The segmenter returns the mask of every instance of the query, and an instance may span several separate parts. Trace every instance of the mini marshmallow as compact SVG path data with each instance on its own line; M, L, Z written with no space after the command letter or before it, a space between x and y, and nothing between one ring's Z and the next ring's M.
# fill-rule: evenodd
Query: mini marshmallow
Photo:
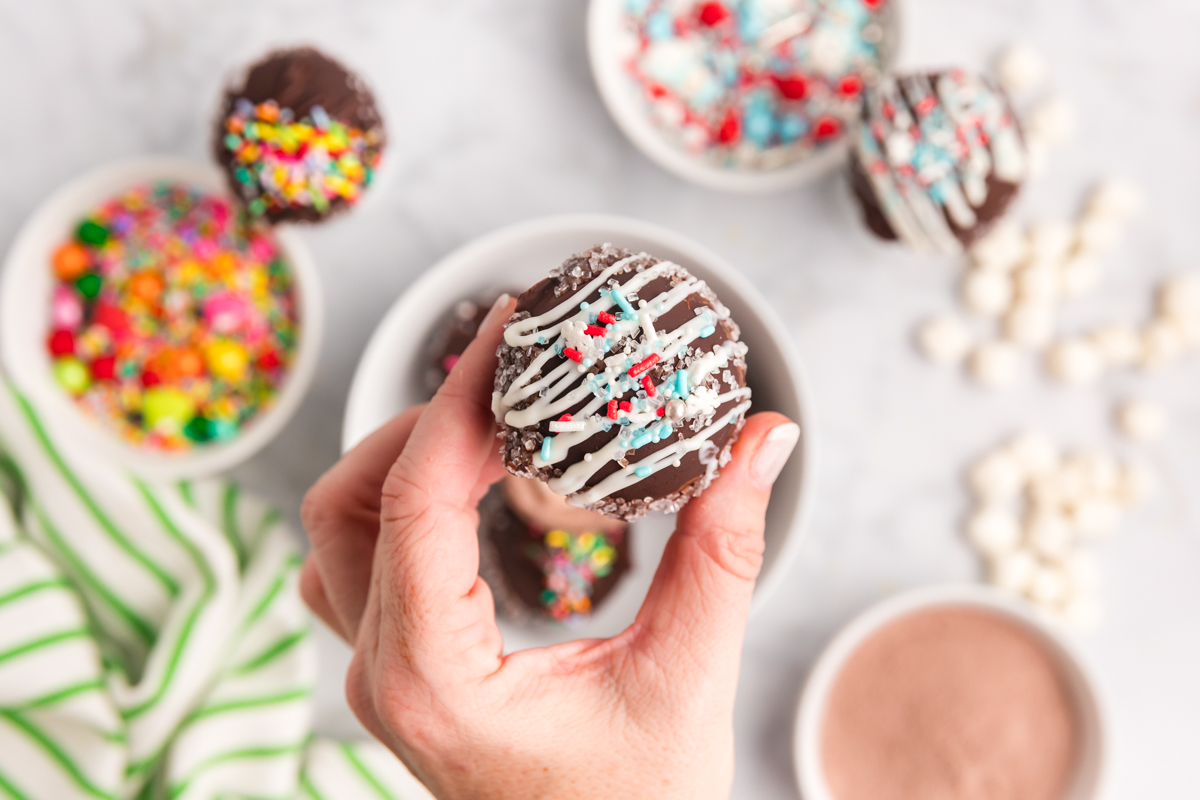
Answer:
M1117 411L1118 426L1122 433L1134 440L1142 442L1149 442L1159 439L1166 429L1166 416L1160 407L1143 400L1130 400L1120 405Z
M1127 508L1139 504L1152 495L1156 487L1157 483L1154 473L1145 464L1138 462L1128 462L1122 466L1116 497L1121 504Z
M1142 338L1131 325L1113 324L1094 330L1089 337L1107 364L1113 367L1125 367L1130 366L1140 360L1142 355Z
M1024 547L994 557L989 560L988 580L990 584L1000 589L1014 593L1025 593L1039 566L1036 556Z
M1074 589L1086 591L1094 590L1100 585L1102 577L1099 563L1094 554L1085 550L1075 549L1060 563Z
M1109 217L1085 215L1076 228L1076 238L1077 248L1081 253L1096 254L1102 254L1111 250L1119 243L1122 233L1122 226L1120 222Z
M1052 97L1042 102L1029 113L1027 123L1027 130L1031 138L1042 141L1048 146L1053 147L1063 144L1073 137L1077 126L1075 113L1071 105L1061 97Z
M1082 632L1094 631L1099 625L1103 617L1101 604L1091 591L1073 592L1062 606L1060 614L1063 622L1073 629Z
M974 269L967 274L962 287L963 300L968 309L982 317L995 317L1007 310L1013 299L1013 286L1007 275L993 271Z
M1054 220L1049 220L1033 224L1030 228L1028 234L1029 248L1033 261L1059 261L1066 257L1075 242L1075 230L1072 224L1064 221Z
M1182 317L1174 316L1161 318L1174 329L1186 350L1194 350L1200 348L1200 315L1195 316Z
M960 361L971 346L971 334L968 328L957 316L950 314L941 314L930 318L921 325L917 333L917 343L921 353L927 358L935 363L948 364Z
M1052 560L1061 560L1069 554L1074 538L1072 527L1061 514L1042 510L1031 514L1025 524L1025 543L1042 557Z
M1015 344L1032 348L1040 348L1049 343L1054 336L1056 323L1054 309L1051 304L1043 302L1030 302L1022 301L1014 305L1004 317L1003 325L1006 338Z
M1026 238L1017 224L1010 220L1001 220L989 232L971 246L970 255L973 262L978 268L989 271L1004 272L1010 271L1028 257L1028 246Z
M1044 175L1048 166L1050 153L1052 146L1041 138L1027 136L1025 140L1026 152L1026 178L1030 180L1037 179Z
M1016 436L1006 445L1006 449L1016 461L1026 476L1033 477L1045 474L1057 468L1059 461L1058 450L1048 438L1033 432L1026 432Z
M1112 455L1096 450L1086 450L1072 455L1066 462L1074 469L1078 469L1084 480L1087 492L1098 495L1108 496L1115 492L1118 483L1120 467L1118 462Z
M1076 529L1081 536L1092 538L1100 538L1109 536L1114 532L1120 520L1121 514L1120 508L1114 501L1100 497L1093 496L1078 504L1074 509L1073 518Z
M1020 366L1019 353L1012 345L1001 341L994 341L981 344L972 353L968 362L968 369L971 376L976 382L990 388L998 388L1010 385L1017 379Z
M1078 253L1067 259L1062 265L1060 272L1060 288L1064 297L1077 297L1091 292L1099 283L1101 275L1100 263L1092 256L1086 253Z
M1101 376L1104 368L1104 362L1098 349L1088 339L1064 339L1052 346L1046 355L1045 366L1050 375L1061 383L1076 385L1083 385L1093 383Z
M1118 220L1126 220L1140 213L1145 204L1144 195L1135 184L1121 179L1109 179L1103 181L1094 188L1089 198L1086 212L1089 216L1106 217Z
M1159 288L1157 300L1160 314L1175 319L1192 319L1200 317L1200 272L1173 276L1164 282Z
M1017 43L1009 47L1001 54L996 66L998 79L1005 91L1015 94L1034 88L1045 79L1046 67L1044 59L1029 44Z
M1044 608L1052 608L1067 598L1069 583L1066 576L1060 568L1048 565L1041 565L1035 572L1027 589L1027 597Z
M1186 350L1186 343L1179 329L1166 320L1156 319L1149 323L1142 331L1142 351L1138 366L1145 370L1156 370L1166 366L1181 357Z
M973 466L968 475L968 482L976 498L982 502L1007 501L1015 498L1019 492L1023 482L1023 472L1017 460L1004 450L999 450L984 457Z
M977 549L986 555L995 557L1015 549L1021 541L1021 531L1016 517L1007 510L997 507L986 507L974 512L967 524L967 536Z
M1014 280L1017 292L1021 299L1028 302L1051 303L1057 300L1060 295L1060 278L1057 267L1045 262L1035 262L1018 269L1015 274Z

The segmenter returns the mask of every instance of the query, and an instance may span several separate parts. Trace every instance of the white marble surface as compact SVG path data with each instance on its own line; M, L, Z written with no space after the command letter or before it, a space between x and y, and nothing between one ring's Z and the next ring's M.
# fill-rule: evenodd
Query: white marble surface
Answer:
M790 734L793 709L808 666L832 632L858 610L895 589L936 581L976 579L980 567L956 532L967 504L959 473L968 459L1019 427L1036 426L1076 444L1115 442L1109 419L1114 400L1134 391L1159 400L1172 414L1172 435L1142 453L1159 470L1163 489L1101 552L1107 570L1105 626L1080 642L1097 669L1109 704L1113 748L1111 797L1181 797L1200 784L1195 744L1200 736L1200 567L1200 361L1195 358L1157 378L1117 377L1091 392L1051 388L1032 371L1019 389L991 395L918 361L907 342L913 325L925 312L949 306L956 267L875 247L859 234L833 179L776 197L730 197L687 186L649 164L617 133L593 89L583 51L583 0L178 0L0 0L0 246L7 247L24 217L54 187L83 170L123 156L158 152L204 158L212 109L223 72L270 44L315 41L365 71L383 100L391 128L393 179L358 213L307 235L325 276L330 332L312 395L280 439L238 475L294 512L305 487L336 457L343 397L359 353L386 306L433 261L471 238L510 222L563 211L606 211L641 217L690 234L743 268L789 323L816 390L822 456L816 513L789 583L748 637L737 715L737 798L794 798ZM909 0L906 63L984 65L1008 40L1024 37L1046 53L1055 85L1078 106L1082 132L1027 194L1019 213L1026 217L1073 214L1089 181L1116 172L1137 180L1150 194L1150 209L1111 259L1102 291L1070 309L1066 326L1145 315L1155 277L1199 265L1200 228L1195 222L1200 132L1200 6L1189 0ZM340 698L340 650L329 645L321 704L322 726L334 734L354 728Z

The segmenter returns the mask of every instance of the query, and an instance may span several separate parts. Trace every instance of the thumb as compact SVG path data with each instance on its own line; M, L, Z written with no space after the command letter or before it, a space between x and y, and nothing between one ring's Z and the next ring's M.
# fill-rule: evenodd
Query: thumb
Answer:
M665 669L674 663L713 665L722 661L736 671L751 597L762 561L766 510L772 486L798 442L801 429L781 414L766 412L749 417L732 450L732 457L711 485L680 512L675 533L669 541L637 621L639 647L647 649ZM720 652L733 656L730 660L717 657ZM681 660L681 647L690 654Z

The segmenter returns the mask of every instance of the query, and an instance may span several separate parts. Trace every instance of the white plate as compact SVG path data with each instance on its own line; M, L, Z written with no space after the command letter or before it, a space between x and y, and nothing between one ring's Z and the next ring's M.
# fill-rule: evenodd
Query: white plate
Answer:
M55 382L45 341L50 329L50 308L54 282L51 269L52 255L59 245L69 238L82 217L102 203L129 188L158 180L177 181L210 193L229 196L223 177L215 167L175 159L143 158L105 166L73 180L42 203L21 229L8 255L0 285L0 356L9 377L42 413L42 417L65 441L78 442L112 463L119 464L139 474L165 480L203 477L224 471L250 458L279 432L299 406L315 372L323 328L323 311L318 274L310 253L293 230L277 226L275 235L294 273L299 310L300 334L293 366L274 404L249 422L235 438L225 443L204 445L176 455L136 447L85 414Z
M821 724L833 685L848 657L869 637L895 619L914 612L941 607L971 607L1002 616L1030 632L1057 662L1075 700L1083 736L1080 758L1072 785L1062 800L1092 800L1101 794L1107 746L1103 710L1094 679L1082 658L1065 638L1030 612L1026 604L989 587L976 584L948 584L915 589L889 598L869 608L844 627L825 648L812 669L805 685L797 712L793 739L795 772L803 800L837 800L829 790L823 771L820 748Z
M728 168L709 163L670 142L651 120L643 101L635 92L618 56L626 0L591 0L588 11L587 34L588 54L594 79L602 99L619 128L645 156L675 175L707 188L740 193L766 193L786 190L819 178L844 162L849 151L849 140L845 135L841 141L810 157L770 170ZM890 43L883 69L893 68L898 61L903 31L901 0L889 0L887 37Z
M748 345L748 380L754 391L752 411L775 410L798 422L803 430L801 442L776 483L767 516L765 557L751 612L761 609L780 582L797 548L811 502L815 449L812 408L794 347L781 323L760 295L724 260L688 239L657 226L619 217L582 215L541 219L502 229L462 247L434 266L394 304L375 332L357 368L349 396L343 432L343 449L348 449L400 411L424 400L427 336L459 300L531 286L570 255L605 242L678 262L710 285L741 327L742 338ZM617 634L635 619L673 525L673 515L652 515L635 523L633 568L595 615L578 627L571 629L549 624L520 625L501 620L507 650L514 650L582 637L605 637Z

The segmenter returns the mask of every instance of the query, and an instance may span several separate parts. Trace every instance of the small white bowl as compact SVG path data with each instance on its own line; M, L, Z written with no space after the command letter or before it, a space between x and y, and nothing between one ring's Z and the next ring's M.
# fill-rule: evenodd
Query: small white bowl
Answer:
M720 257L684 237L654 225L618 217L581 215L540 219L505 228L467 244L432 267L393 305L371 338L357 369L349 395L343 431L343 449L348 449L403 409L424 401L428 336L460 299L479 299L506 290L524 291L570 255L605 242L678 262L706 281L730 310L748 346L748 379L754 391L752 412L771 409L786 414L803 428L801 443L776 483L767 516L765 557L751 612L761 609L781 581L798 547L812 497L815 452L812 406L792 341L771 309L754 288ZM675 522L672 515L651 515L635 523L633 567L595 615L572 630L551 624L516 625L501 619L507 649L515 650L586 636L607 637L620 632L634 620Z
M94 208L128 188L159 180L182 182L206 192L229 197L223 177L215 167L177 159L141 158L101 167L72 181L45 200L22 227L7 257L0 283L0 355L7 375L41 413L42 419L66 441L77 442L108 461L140 474L166 480L203 477L224 471L250 458L280 431L300 404L315 371L323 329L323 310L319 277L310 253L293 230L278 226L274 232L295 276L300 328L295 359L283 387L272 406L254 418L230 442L202 445L184 453L170 454L137 447L83 412L55 381L44 341L50 330L50 310L53 287L51 260L55 249L69 237L81 218Z
M1104 777L1107 746L1103 710L1094 679L1082 658L1065 638L1037 617L1025 604L989 587L977 584L948 584L915 589L893 596L869 608L844 627L826 647L810 672L799 703L794 732L794 768L803 800L839 800L830 791L823 772L820 745L823 718L832 688L848 657L873 634L900 617L932 608L964 607L982 610L1004 617L1030 632L1056 661L1075 700L1083 737L1075 778L1062 800L1091 800L1099 796Z
M849 142L846 137L815 155L774 169L758 170L721 167L687 152L668 140L650 119L642 99L637 96L618 56L625 0L590 0L587 27L587 48L593 76L602 99L617 125L643 154L663 168L684 179L708 188L737 193L765 193L783 191L817 179L844 162L849 151ZM897 64L903 30L901 0L888 0L892 8L888 11L890 48L883 66L884 70Z

